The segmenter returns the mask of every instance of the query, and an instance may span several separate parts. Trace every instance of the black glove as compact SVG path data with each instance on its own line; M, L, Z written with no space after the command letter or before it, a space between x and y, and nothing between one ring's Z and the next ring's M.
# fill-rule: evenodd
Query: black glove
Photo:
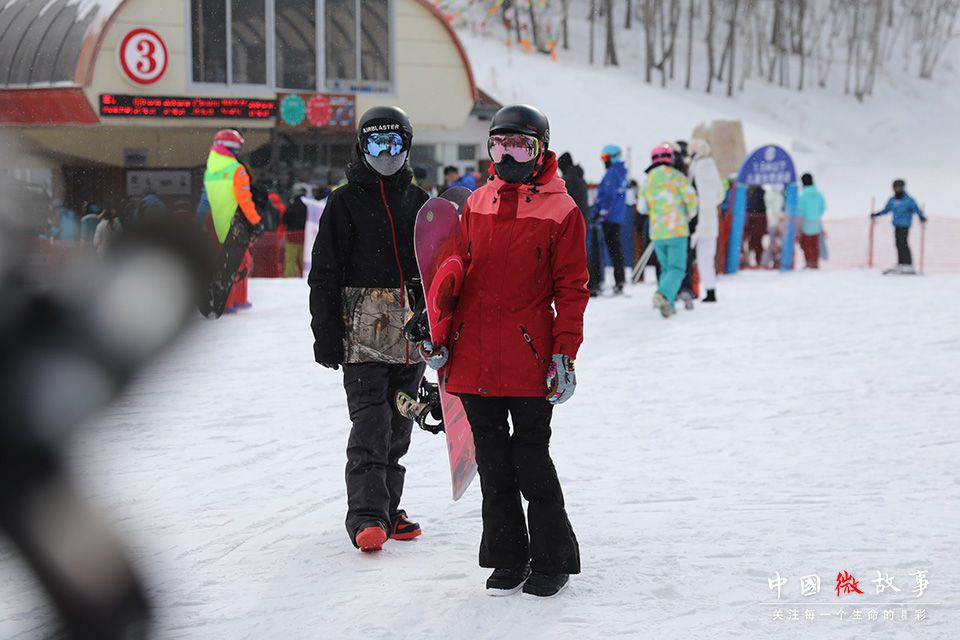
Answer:
M315 342L314 346L315 356L315 361L323 367L334 370L338 370L343 361L342 349L330 350L321 350L322 346Z
M878 213L871 213L870 216L871 218L875 218L879 217L880 214Z

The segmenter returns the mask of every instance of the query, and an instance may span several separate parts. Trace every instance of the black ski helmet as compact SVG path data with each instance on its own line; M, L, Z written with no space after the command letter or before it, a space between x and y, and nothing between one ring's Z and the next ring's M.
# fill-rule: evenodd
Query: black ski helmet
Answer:
M358 143L362 148L362 140L367 134L382 131L397 131L402 137L406 146L409 150L413 136L413 129L408 115L400 107L390 106L378 106L369 109L363 113L358 123L357 136Z
M550 132L549 122L545 114L535 107L523 104L516 104L503 107L494 115L490 125L489 134L510 132L531 135L541 140L543 153L549 148Z

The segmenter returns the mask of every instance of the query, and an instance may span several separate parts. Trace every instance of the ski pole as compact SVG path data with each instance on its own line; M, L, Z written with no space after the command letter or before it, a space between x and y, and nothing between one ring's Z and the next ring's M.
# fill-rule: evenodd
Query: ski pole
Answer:
M921 238L920 249L919 270L920 274L924 274L925 248L926 222L921 222ZM925 203L921 206L925 210Z
M873 216L875 205L875 198L871 196L870 209L870 223L869 236L868 259L868 269L872 269L874 265L874 252L875 224L876 220Z

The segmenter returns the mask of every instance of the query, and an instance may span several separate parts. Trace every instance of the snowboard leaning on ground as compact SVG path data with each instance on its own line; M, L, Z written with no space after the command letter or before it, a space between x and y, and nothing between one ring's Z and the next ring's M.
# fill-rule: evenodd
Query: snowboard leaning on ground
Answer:
M248 248L251 243L251 228L240 215L235 215L231 222L229 229L218 254L214 277L199 304L199 310L202 315L208 318L220 318L224 312L230 292L238 276L238 271Z
M435 345L445 345L452 351L456 336L456 328L452 326L452 319L465 274L463 262L457 250L460 232L459 211L469 194L468 189L445 192L444 197L430 199L420 209L415 225L414 237L415 251L423 288L431 342ZM446 392L446 370L442 367L438 373L441 406L451 474L453 499L458 500L464 493L477 473L474 444L470 425L460 399Z

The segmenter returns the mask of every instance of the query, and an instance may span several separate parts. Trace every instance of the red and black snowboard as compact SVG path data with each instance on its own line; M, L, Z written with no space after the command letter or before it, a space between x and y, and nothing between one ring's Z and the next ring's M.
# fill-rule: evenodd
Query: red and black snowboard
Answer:
M415 226L414 245L423 288L431 343L449 347L451 340L452 320L465 274L463 262L457 250L460 231L459 212L469 195L469 190L457 188L446 191L442 198L431 198L420 209ZM471 429L460 399L446 392L446 373L443 367L438 373L440 398L451 473L453 499L458 500L464 493L476 474L475 450Z

